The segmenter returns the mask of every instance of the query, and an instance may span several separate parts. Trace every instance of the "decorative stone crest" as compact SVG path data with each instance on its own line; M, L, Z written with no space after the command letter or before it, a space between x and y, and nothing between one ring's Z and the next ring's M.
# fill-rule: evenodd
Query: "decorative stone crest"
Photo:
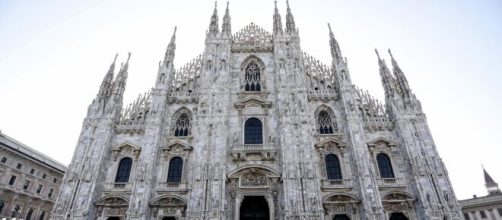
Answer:
M123 144L113 149L112 152L113 157L114 161L117 161L118 158L122 156L129 156L137 160L141 152L141 148L140 147L136 147L130 144Z

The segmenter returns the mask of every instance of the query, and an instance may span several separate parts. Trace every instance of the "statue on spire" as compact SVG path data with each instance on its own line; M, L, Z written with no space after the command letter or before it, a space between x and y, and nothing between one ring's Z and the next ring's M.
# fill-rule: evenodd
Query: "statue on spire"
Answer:
M166 63L172 63L174 59L175 55L176 44L175 43L176 36L177 26L175 26L173 34L166 50L164 61Z
M227 5L224 17L223 18L222 30L222 34L226 36L231 36L231 18L229 12L229 2L227 2Z
M498 185L488 173L483 166L484 179L485 181L485 186L487 190L489 195L501 195L502 193Z
M381 59L377 50L375 48L375 52L378 58L381 79L385 92L386 98L388 98L393 96L395 91L395 80L393 76L391 75L390 71L387 66L385 60Z
M393 68L393 73L396 79L398 85L403 94L401 95L409 97L411 93L411 89L410 88L407 80L403 72L398 65L392 54L390 49L388 49L388 52L390 55Z
M278 10L277 5L277 1L275 1L275 6L273 18L273 32L274 36L280 33L281 34L283 33L281 17Z
M291 33L296 33L296 27L293 15L292 16L291 10L289 5L289 1L288 0L286 1L287 5L286 23L286 32Z
M215 7L213 12L213 16L212 14L210 22L209 30L208 34L214 36L218 34L219 32L218 18L217 11L217 3L215 0Z
M98 97L102 97L107 98L111 95L111 92L113 81L115 66L118 55L118 53L116 53L114 60L110 66L108 71L103 80L98 93Z
M329 44L330 42L330 46L332 58L335 62L339 63L339 62L343 61L343 59L341 51L338 43L334 36L334 35L331 28L330 23L328 23L329 32L330 39Z

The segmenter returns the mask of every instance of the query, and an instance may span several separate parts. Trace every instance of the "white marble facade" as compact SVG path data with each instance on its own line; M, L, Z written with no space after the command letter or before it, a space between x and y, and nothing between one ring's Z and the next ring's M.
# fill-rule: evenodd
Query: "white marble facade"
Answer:
M115 60L106 75L97 96L89 107L71 165L65 176L63 186L53 213L53 219L322 219L410 219L414 220L449 219L461 219L460 209L448 177L447 171L438 154L420 104L395 60L391 58L393 71L389 70L384 60L378 57L386 99L383 105L369 94L352 84L347 63L330 28L331 64L325 65L302 50L293 16L288 5L284 29L279 11L276 6L273 17L273 31L269 32L252 23L232 34L228 4L220 29L216 7L205 40L206 45L201 54L181 68L173 67L176 46L174 33L159 68L155 87L124 108L122 100L128 73L129 59L114 78Z

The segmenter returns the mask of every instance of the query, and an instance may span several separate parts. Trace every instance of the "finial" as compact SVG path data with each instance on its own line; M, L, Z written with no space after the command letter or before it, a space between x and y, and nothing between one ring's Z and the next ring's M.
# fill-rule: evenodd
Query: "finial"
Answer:
M118 52L117 52L114 59L113 63L115 63L117 59L118 55Z
M286 0L287 5L287 9L290 9L289 2L289 0Z
M227 10L229 7L229 1L227 1Z
M175 26L174 29L173 35L175 35L177 30L177 26Z
M375 47L375 52L379 60L381 59L379 55L378 51Z
M215 1L215 6L214 10L217 10L217 1Z
M128 57L127 62L129 62L131 56L131 52L128 52Z
M394 59L394 58L390 49L388 49L388 53L390 54L391 59L395 60Z

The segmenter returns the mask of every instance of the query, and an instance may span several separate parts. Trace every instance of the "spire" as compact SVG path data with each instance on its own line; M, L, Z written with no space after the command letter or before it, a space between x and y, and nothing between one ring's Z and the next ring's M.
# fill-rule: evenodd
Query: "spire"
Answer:
M110 66L108 71L103 80L99 91L98 96L103 97L107 97L110 95L113 81L115 66L116 61L118 56L118 52L115 56L114 60Z
M296 26L294 20L294 18L291 12L291 10L289 6L289 2L288 0L286 1L287 5L286 23L286 32L291 33L296 32Z
M124 92L126 83L128 76L128 67L131 54L129 51L128 56L128 58L125 64L121 65L120 71L119 72L116 77L114 83L113 81L114 89L114 94L116 94L120 96L122 96Z
M378 51L375 49L376 54L378 58L380 73L382 84L384 88L386 97L391 97L394 92L394 86L393 88L394 83L394 79L389 70L384 60L380 58Z
M498 185L488 173L483 166L484 179L485 181L485 186L487 189L489 195L497 195L502 194L501 190L498 187Z
M401 90L405 96L409 96L411 92L408 82L404 74L398 65L392 54L390 49L388 49L388 53L390 54L393 68L393 73L396 78L396 80Z
M277 1L275 1L275 6L273 18L273 34L276 35L280 33L282 34L283 33L281 17L278 10L277 5Z
M336 39L335 38L331 28L330 23L328 23L329 32L330 38L330 42L329 40L331 52L332 58L333 60L338 62L343 61L342 55L340 50L339 45ZM378 53L377 54L378 56Z
M175 26L173 34L166 50L164 61L165 62L171 62L171 64L174 59L175 55L176 44L175 43L176 36L177 26Z
M227 36L231 36L231 20L229 12L229 2L227 2L227 4L225 14L223 18L222 31L223 34Z
M219 33L218 17L217 12L217 3L215 0L215 7L213 13L213 15L211 17L209 29L209 34L214 36L215 35Z

